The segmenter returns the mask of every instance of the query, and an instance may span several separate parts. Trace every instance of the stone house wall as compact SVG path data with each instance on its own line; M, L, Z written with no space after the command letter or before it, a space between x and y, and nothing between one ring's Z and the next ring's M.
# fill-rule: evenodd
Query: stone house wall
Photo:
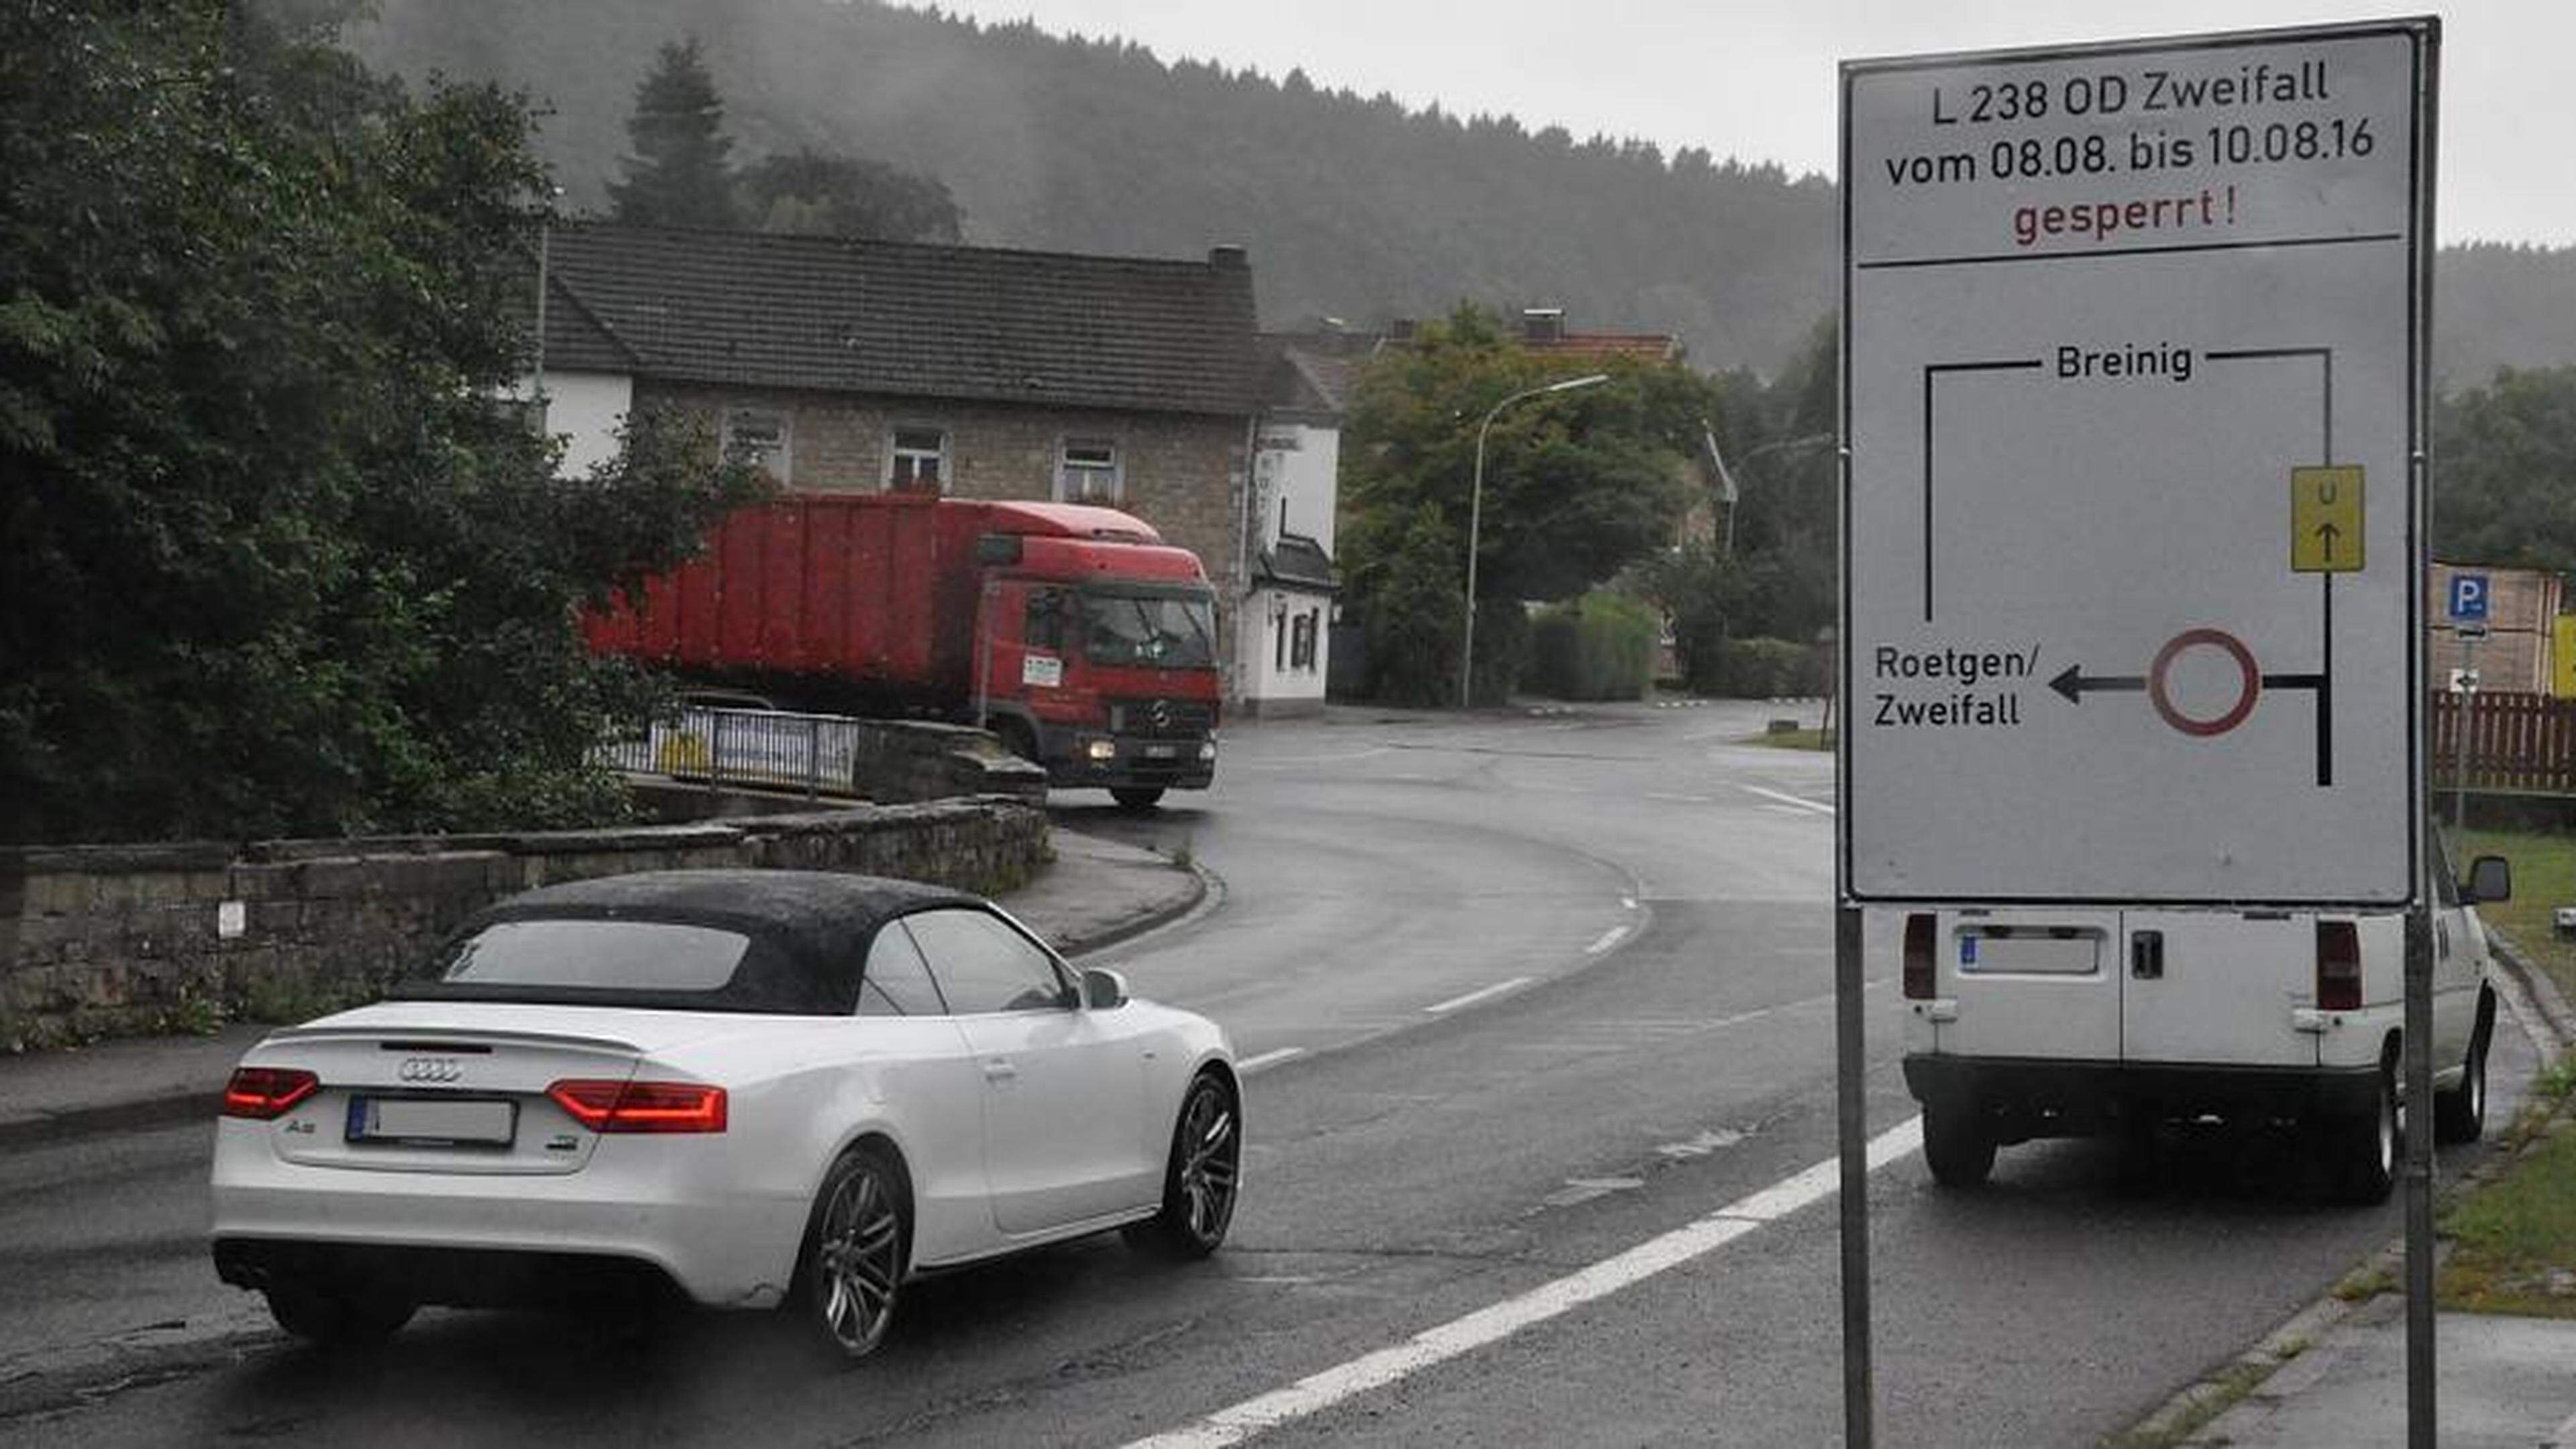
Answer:
M834 870L921 879L991 894L1025 882L1045 859L1047 826L1044 810L1019 798L979 797L915 804L848 807L666 826L488 836L10 849L0 852L0 1050L204 1025L223 1019L291 1020L374 996L475 911L499 898L545 884L648 869L746 867Z

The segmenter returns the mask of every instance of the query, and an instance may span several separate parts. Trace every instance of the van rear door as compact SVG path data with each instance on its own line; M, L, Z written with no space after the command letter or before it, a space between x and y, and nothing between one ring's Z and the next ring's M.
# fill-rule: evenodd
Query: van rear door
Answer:
M2122 980L2118 968L2118 912L2031 908L1939 912L1935 947L1936 993L1948 1006L1936 1014L1935 1051L1950 1055L2108 1062L2119 1058Z
M2123 912L2121 1055L2130 1062L2312 1067L2317 1064L2318 1036L2294 1028L2293 1009L2315 1004L2316 918L2311 912L2150 909Z

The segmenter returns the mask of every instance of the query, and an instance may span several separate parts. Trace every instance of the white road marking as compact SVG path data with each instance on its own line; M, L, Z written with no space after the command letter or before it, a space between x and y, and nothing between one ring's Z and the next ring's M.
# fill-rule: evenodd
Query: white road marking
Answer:
M1290 1046L1268 1051L1240 1061L1237 1065L1239 1073L1249 1074L1305 1054L1306 1048Z
M1509 979L1424 1008L1426 1014L1442 1014L1505 994L1529 983L1531 977L1523 976Z
M1759 796L1808 811L1829 815L1837 813L1834 806L1807 800L1797 796L1752 785L1739 785L1742 789Z
M1641 1190L1645 1184L1641 1177L1567 1179L1566 1187L1542 1199L1541 1210L1574 1206L1615 1192Z
M1132 1442L1126 1449L1218 1449L1324 1410L1502 1340L1518 1332L1704 1256L1746 1234L1836 1193L1839 1183L1839 1159L1826 1159L1779 1183L1738 1200L1702 1218L1569 1275L1416 1334L1405 1341L1310 1375L1288 1386L1217 1411L1179 1429ZM1872 1172L1921 1148L1921 1118L1916 1116L1873 1139L1866 1147L1867 1169Z
M1733 1130L1721 1128L1702 1132L1688 1141L1660 1145L1655 1149L1658 1154L1673 1159L1705 1157L1722 1148L1732 1146L1743 1140L1743 1135Z
M1645 798L1673 803L1702 804L1714 803L1712 797L1700 795L1652 792L1648 792Z
M1585 948L1585 955L1598 955L1610 949L1624 940L1629 933L1629 927L1624 925L1610 929Z

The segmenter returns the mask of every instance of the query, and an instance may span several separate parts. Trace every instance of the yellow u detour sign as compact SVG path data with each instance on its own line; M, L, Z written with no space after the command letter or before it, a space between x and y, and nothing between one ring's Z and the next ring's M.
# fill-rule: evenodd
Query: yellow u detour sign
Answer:
M2363 489L2364 469L2359 466L2294 467L2291 474L2292 512L2291 569L2299 573L2359 572L2364 566Z

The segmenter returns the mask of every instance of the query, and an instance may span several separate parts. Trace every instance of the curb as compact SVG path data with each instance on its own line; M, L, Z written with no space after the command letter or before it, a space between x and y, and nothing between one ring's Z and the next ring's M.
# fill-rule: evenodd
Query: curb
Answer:
M2105 1439L2105 1444L2190 1445L2192 1436L2226 1410L2254 1395L2266 1380L2360 1310L2376 1294L2347 1300L2336 1292L2345 1282L2403 1278L2406 1240L2401 1236L2362 1259L2321 1297L2282 1322L2253 1347L2210 1370L2128 1428ZM2545 972L2538 971L2509 939L2491 927L2486 929L2493 957L2505 966L2499 986L2511 1009L2537 1037L2545 1060L2576 1048L2576 1013ZM2488 1177L2496 1164L2484 1161L2458 1180L2457 1189L2474 1189Z
M0 1149L29 1145L57 1145L89 1136L203 1122L211 1124L219 1112L222 1098L219 1090L196 1089L0 1121Z
M2492 955L2506 966L2507 988L2521 993L2517 1004L2533 1008L2524 1018L2554 1039L2555 1050L2562 1054L2576 1046L2576 1005L2572 1007L2551 976L2531 964L2518 945L2498 929L2486 928Z
M1052 941L1059 954L1069 959L1122 944L1222 903L1225 892L1221 877L1193 861L1187 868L1193 880L1189 890L1167 902L1084 936L1070 935Z

